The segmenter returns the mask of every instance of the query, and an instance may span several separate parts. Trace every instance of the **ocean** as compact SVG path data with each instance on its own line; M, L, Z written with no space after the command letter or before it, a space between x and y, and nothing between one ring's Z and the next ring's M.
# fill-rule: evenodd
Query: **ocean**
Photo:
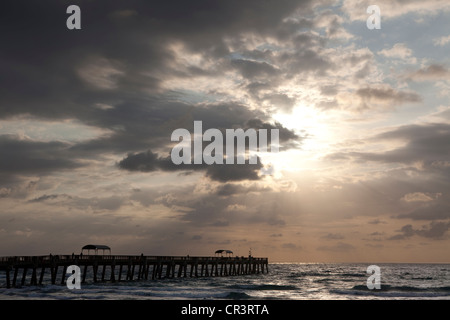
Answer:
M225 299L236 300L358 300L364 299L405 300L409 299L432 300L450 299L450 264L377 264L380 268L380 289L368 289L367 280L371 274L365 273L369 264L290 263L270 263L268 274L263 274L221 277L180 278L112 283L83 283L80 289L69 289L64 285L25 286L21 288L6 289L4 275L0 275L0 300L112 300L184 300L221 300Z

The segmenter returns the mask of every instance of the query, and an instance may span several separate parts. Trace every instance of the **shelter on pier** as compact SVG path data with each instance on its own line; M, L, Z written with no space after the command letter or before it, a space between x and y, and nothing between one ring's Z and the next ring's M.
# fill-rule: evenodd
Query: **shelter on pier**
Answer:
M98 254L98 250L102 250L102 254L104 255L105 254L105 250L109 251L109 254L111 254L111 250L109 246L103 245L96 245L88 244L90 245L85 245L82 249L82 253L86 250L88 251L88 255L90 254L90 250L94 250L96 255Z
M215 254L218 255L220 254L222 257L225 252L226 256L231 256L233 255L233 251L229 250L224 250L223 249L215 251Z

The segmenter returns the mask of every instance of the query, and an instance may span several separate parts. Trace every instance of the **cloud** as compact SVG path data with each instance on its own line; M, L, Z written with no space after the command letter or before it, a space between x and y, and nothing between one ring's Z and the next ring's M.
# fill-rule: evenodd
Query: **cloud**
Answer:
M427 202L435 200L440 194L435 195L431 195L420 192L416 192L412 193L409 193L403 196L401 199L402 200L406 202Z
M343 235L339 234L328 233L327 235L321 237L322 239L331 240L341 240L345 238Z
M412 225L405 225L398 231L402 233L391 237L387 239L390 240L400 240L411 237L416 234L415 230L413 229Z
M432 119L428 122L442 122L449 121L450 119L450 107L439 106L437 111L428 116L427 119Z
M376 225L380 224L384 224L388 223L379 219L375 219L371 220L367 223Z
M262 129L266 129L268 133L273 129L277 129L279 131L280 151L284 151L289 149L298 148L300 147L302 142L308 136L300 136L292 130L285 128L281 123L277 122L273 124L265 122L259 119L251 119L245 124L245 129L252 128L256 130ZM267 142L270 143L270 141Z
M118 167L130 171L150 172L161 171L205 171L206 176L214 180L223 182L245 180L260 180L259 172L263 167L259 157L257 164L237 164L236 159L233 164L216 164L208 165L204 163L200 165L196 164L185 164L175 165L169 156L165 157L161 157L150 150L144 152L130 153L118 163ZM264 122L258 119L251 119L244 124L243 131L251 128L257 130L266 129L269 136L272 129L277 129L279 132L280 152L292 148L298 148L303 138L299 136L291 130L287 129L277 122L274 124ZM226 139L223 139L223 150L226 150ZM186 127L193 132L191 123ZM268 137L268 148L272 139ZM203 142L203 146L207 146L208 142ZM226 119L221 121L226 124ZM219 126L222 130L224 131L223 127ZM203 130L208 129L204 126ZM225 133L221 134L225 137ZM164 145L168 144L167 141Z
M258 180L262 177L258 175L262 167L260 161L259 164L253 165L240 165L236 164L230 165L214 165L208 166L206 172L206 176L216 181L225 182L231 181L250 180Z
M28 201L32 203L41 202L46 202L50 200L61 199L61 197L71 199L71 196L64 194L62 194L64 195L58 194L45 195L47 194L40 196L30 200Z
M256 193L273 191L272 187L266 186L259 186L255 184L252 184L248 186L240 184L230 183L221 183L223 184L219 184L215 190L215 193L220 196L224 196L239 195L246 194L252 192Z
M407 47L404 43L396 43L392 48L388 49L384 49L378 52L378 54L382 55L388 58L400 59L404 62L406 63L413 64L417 63L417 58L413 57L413 53L411 49Z
M229 204L225 210L226 211L233 211L242 212L247 210L247 207L245 205L235 204L230 204L230 206Z
M358 89L355 94L360 97L364 106L368 107L370 104L375 103L375 104L379 103L387 105L391 104L396 105L400 105L406 103L414 103L419 102L423 99L417 93L410 91L399 91L392 88L388 86L380 86L372 87L368 86L368 87Z
M339 152L329 155L327 159L353 159L361 161L367 161L391 163L398 162L396 163L410 164L421 161L426 166L430 169L433 168L433 163L437 164L448 159L450 155L450 125L443 123L434 123L419 125L414 124L402 126L386 132L379 134L372 138L372 141L403 141L405 144L392 150L378 153L368 152Z
M409 74L405 77L407 80L420 81L433 81L443 79L450 79L450 70L443 65L439 64L432 64L430 65L422 68L416 71Z
M418 92L404 89L395 88L386 83L373 83L373 81L364 81L365 85L361 86L348 83L348 88L341 86L327 86L321 89L324 95L317 105L319 107L323 109L340 109L360 113L368 113L373 111L382 112L390 111L399 106L412 103L419 103L423 101L422 97ZM361 79L366 79L371 74L380 72L368 60L357 67L350 67L342 70L342 73L349 73L348 78L353 79L358 82Z
M80 77L89 84L101 89L109 90L117 88L119 79L119 77L125 73L121 69L120 65L116 66L113 64L119 64L105 58L97 58L92 61L86 64L80 68L77 72Z
M118 163L119 167L126 170L133 171L150 172L158 170L162 167L167 169L172 167L171 166L172 161L168 158L159 158L157 154L155 154L149 150L150 151L134 154L130 154L125 158ZM176 169L175 165L173 170L177 170Z
M450 227L450 222L436 222L432 221L429 225L424 226L420 229L414 229L412 225L405 225L398 231L401 233L388 238L388 240L399 240L408 239L416 235L427 238L438 240L443 239L447 232Z
M297 99L293 97L289 97L287 94L279 93L272 93L265 96L264 95L264 100L268 100L271 104L284 111L290 112L292 109L295 105L297 101Z
M409 213L397 215L396 218L402 219L404 218L416 220L442 220L450 218L450 204L444 203L434 203L415 209Z
M448 36L443 36L439 38L435 38L433 41L433 44L436 46L444 46L450 43L450 35Z
M86 165L77 159L76 154L71 151L71 144L57 141L44 142L36 141L14 135L0 135L0 152L2 155L0 158L0 174L8 175L29 174L41 174L56 171L80 168Z
M138 153L128 155L118 163L119 168L131 171L147 172L162 171L205 171L205 175L213 180L222 182L246 180L260 180L259 172L262 167L260 160L257 164L237 164L235 159L235 164L214 164L210 165L204 164L185 164L175 165L169 157L162 158L150 151Z
M283 243L281 247L284 249L299 249L302 248L293 243Z
M275 237L275 238L284 236L280 233L277 234L271 234L270 237Z
M265 62L252 61L250 60L236 59L238 60L232 60L231 65L238 69L242 75L246 78L253 80L260 78L273 77L277 76L279 72L275 67Z
M405 1L401 0L380 0L375 3L380 7L382 20L385 19L391 19L398 18L404 15L410 14L427 15L435 15L439 13L448 11L450 10L450 6L448 2L444 0L432 0L427 2L426 4L420 1L416 0ZM374 3L369 0L344 0L342 7L343 11L347 13L351 21L360 20L366 20L370 16L366 12L367 8Z

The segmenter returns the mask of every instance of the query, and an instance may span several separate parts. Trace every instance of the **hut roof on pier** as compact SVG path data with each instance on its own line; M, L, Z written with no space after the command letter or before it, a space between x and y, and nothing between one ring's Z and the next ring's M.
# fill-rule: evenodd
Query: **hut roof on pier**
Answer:
M90 245L86 245L81 249L84 250L99 250L97 249L104 250L111 250L109 246L103 245L96 245L88 244Z
M218 250L214 252L217 254L222 253L233 254L233 251L229 250Z
M90 245L86 245L82 248L82 252L85 250L87 250L89 255L90 251L90 250L94 250L94 251L96 255L98 254L98 250L102 250L102 254L105 254L105 250L109 251L109 254L111 254L111 250L109 246L103 245L98 245L88 244Z

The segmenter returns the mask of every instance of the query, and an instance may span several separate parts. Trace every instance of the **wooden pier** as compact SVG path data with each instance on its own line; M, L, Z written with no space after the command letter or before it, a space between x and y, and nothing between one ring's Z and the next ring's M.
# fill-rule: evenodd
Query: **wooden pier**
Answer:
M81 268L81 282L86 284L88 275L93 282L106 281L114 282L119 281L150 280L180 277L211 277L232 276L268 273L268 258L242 257L200 257L178 256L148 256L140 255L136 256L120 255L49 255L45 256L22 256L0 257L0 272L6 272L6 288L18 287L26 285L41 285L46 282L64 285L70 274L66 273L68 266L75 265ZM0 282L0 287L4 287L3 283Z

